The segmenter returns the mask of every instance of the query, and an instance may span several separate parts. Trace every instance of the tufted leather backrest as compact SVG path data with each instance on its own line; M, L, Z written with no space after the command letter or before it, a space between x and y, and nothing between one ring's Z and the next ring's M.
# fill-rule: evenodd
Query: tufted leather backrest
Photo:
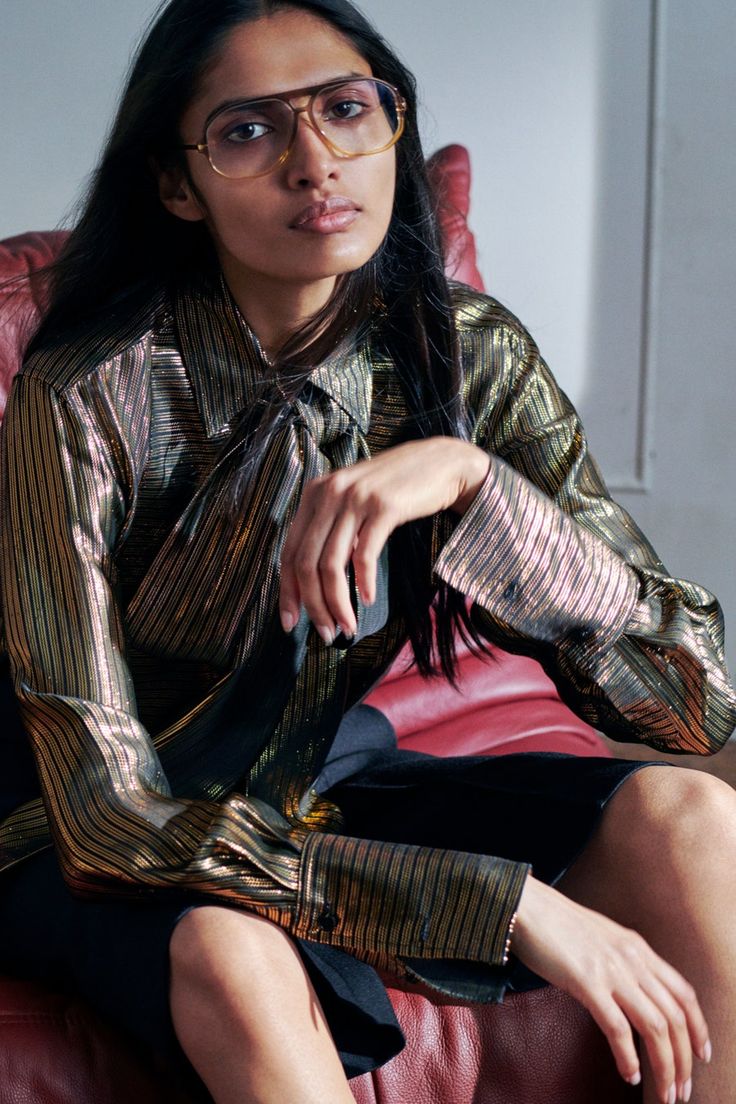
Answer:
M481 291L485 290L483 279L478 268L475 238L468 225L470 202L471 169L468 151L464 146L454 144L442 148L428 159L427 168L430 183L436 199L440 225L446 257L446 270L449 277Z
M44 301L44 282L41 272L56 256L67 235L62 231L30 232L0 241L0 420L3 415L11 382L20 365L24 348L38 320Z

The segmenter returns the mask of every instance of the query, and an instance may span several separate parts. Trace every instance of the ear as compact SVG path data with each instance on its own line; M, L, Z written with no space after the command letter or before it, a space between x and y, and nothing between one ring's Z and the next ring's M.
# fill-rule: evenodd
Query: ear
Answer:
M181 168L177 167L162 168L156 165L155 170L158 182L158 190L161 201L168 211L177 217L190 222L202 221L205 217L205 213L199 203L185 174Z

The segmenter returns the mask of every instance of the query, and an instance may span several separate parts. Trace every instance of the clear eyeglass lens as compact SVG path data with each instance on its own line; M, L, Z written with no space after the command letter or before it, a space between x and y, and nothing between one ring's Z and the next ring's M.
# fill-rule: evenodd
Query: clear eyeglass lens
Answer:
M229 108L215 117L209 125L205 139L213 168L227 177L257 176L274 167L288 148L294 129L294 114L290 106L282 100L264 99ZM379 81L357 79L324 89L315 95L312 111L315 123L330 145L347 156L359 156L374 153L390 145L400 125L400 117L395 94L391 87Z

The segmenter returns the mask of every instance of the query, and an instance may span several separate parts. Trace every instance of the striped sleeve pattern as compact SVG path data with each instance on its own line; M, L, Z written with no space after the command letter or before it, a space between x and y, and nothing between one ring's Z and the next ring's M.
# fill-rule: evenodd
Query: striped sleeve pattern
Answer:
M704 587L671 577L631 517L610 496L592 458L577 414L553 378L525 328L496 302L459 290L460 341L466 373L466 400L474 424L473 441L492 455L488 478L436 560L435 573L475 601L477 624L486 635L508 651L523 651L539 659L557 684L560 694L583 718L615 739L645 742L663 751L708 754L720 749L736 725L736 697L725 666L723 617L717 601Z
M26 368L14 384L3 433L1 562L6 639L27 730L34 750L43 798L28 802L0 824L0 870L55 841L67 881L78 894L145 895L184 889L259 912L299 935L381 960L456 957L497 965L505 960L511 922L529 869L522 863L339 835L339 819L299 813L326 749L319 717L345 698L348 664L342 651L314 645L251 759L243 763L242 728L235 729L235 750L220 746L228 691L241 665L252 661L257 698L273 671L258 666L263 640L278 627L262 614L234 615L242 595L234 546L264 534L205 531L203 563L220 587L181 587L181 564L163 554L153 586L150 568L198 493L226 464L238 415L261 394L264 368L223 298L202 299L135 339L118 335L102 357L96 339ZM436 573L473 599L480 629L503 647L539 657L573 708L610 734L670 749L713 751L734 727L734 698L724 666L721 610L706 590L670 577L632 521L609 497L588 454L577 416L558 389L521 326L491 300L463 292L457 312L474 441L494 458L489 478L437 558ZM378 371L368 440L374 452L406 438L408 417L391 364ZM348 361L334 364L319 385L328 398L362 418L371 364ZM368 667L395 652L402 629L395 615L364 654ZM154 633L145 639L129 614L148 580ZM249 558L250 586L260 594L275 570L268 557ZM266 517L276 485L260 487ZM430 573L429 555L416 569Z
M386 951L385 931L395 931L390 953L406 957L468 959L500 966L508 961L510 928L529 868L527 864L454 851L315 834L306 841L296 934L307 939L376 954Z
M620 634L631 613L637 590L636 574L598 538L580 526L503 461L494 457L488 476L450 542L444 547L434 568L439 576L475 601L479 601L515 632L542 641L555 642L573 630L597 637L602 646Z
M172 445L157 445L151 433L147 342L139 342L109 362L56 386L39 371L24 372L14 384L4 432L2 559L7 635L19 700L35 756L49 829L68 884L79 895L137 898L183 889L262 914L297 935L342 947L399 967L398 956L465 959L500 964L506 960L511 922L528 870L527 864L430 848L361 840L325 831L309 819L290 816L284 792L273 780L302 773L303 788L312 780L303 774L312 752L308 727L297 723L315 712L324 689L321 666L338 660L320 645L304 668L305 684L288 707L298 709L285 747L272 735L264 750L273 793L255 775L236 788L222 786L217 800L198 795L194 777L214 772L214 750L186 771L187 785L173 787L157 749L165 749L167 763L180 771L175 744L185 746L205 721L218 687L155 740L140 720L135 686L126 660L128 623L120 612L118 546L131 525L147 459L146 441L168 458ZM0 865L9 865L39 846L45 821L38 801L21 808L0 826ZM162 576L159 584L161 647L171 663L180 643L177 626L178 590ZM215 775L202 790L218 789ZM171 442L182 429L172 422Z
M134 689L125 663L123 637L113 586L112 553L125 517L129 481L123 475L126 434L113 434L114 414L134 417L133 395L114 410L98 376L91 376L73 393L60 396L43 381L31 376L17 379L6 418L4 473L3 565L7 637L16 670L16 690L34 751L50 825L68 884L79 893L143 894L158 889L184 887L213 892L252 907L291 909L295 901L301 848L287 821L262 803L233 794L220 804L203 799L184 801L173 796L151 739L137 718ZM141 381L134 361L121 378ZM104 433L101 410L108 410Z

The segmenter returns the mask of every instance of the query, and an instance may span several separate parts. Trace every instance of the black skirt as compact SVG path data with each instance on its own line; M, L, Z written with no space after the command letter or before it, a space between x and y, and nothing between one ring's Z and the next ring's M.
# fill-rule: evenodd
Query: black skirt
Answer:
M343 809L346 834L364 838L411 843L498 856L531 863L536 877L553 885L583 850L607 802L629 775L650 763L536 753L483 757L441 758L394 748L390 725L375 711L363 706L342 729L317 786ZM178 921L192 908L213 901L184 894L143 903L76 899L65 887L54 852L47 849L0 875L0 972L61 987L81 996L110 1022L169 1060L186 1080L198 1081L175 1036L169 1009L169 940ZM405 1040L377 972L344 951L307 941L294 940L318 996L348 1078L379 1067L402 1049ZM503 983L516 990L542 986L543 981L512 960Z

